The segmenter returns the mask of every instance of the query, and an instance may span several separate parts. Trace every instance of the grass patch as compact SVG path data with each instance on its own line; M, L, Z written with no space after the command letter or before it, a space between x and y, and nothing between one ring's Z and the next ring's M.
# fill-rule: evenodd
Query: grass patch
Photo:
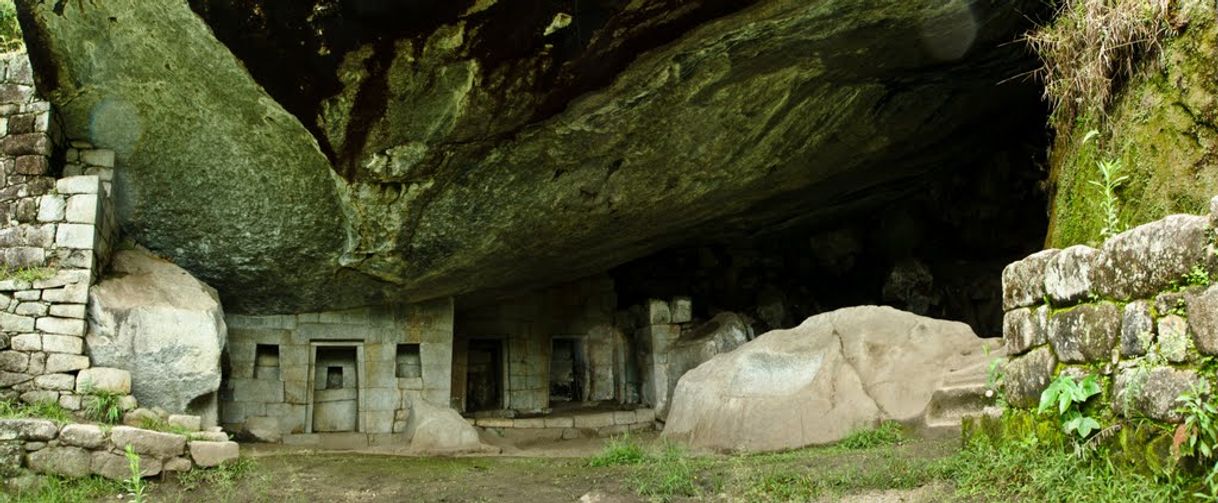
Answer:
M5 494L0 491L0 501L11 501L15 503L65 503L90 502L102 500L113 500L115 495L123 494L123 483L95 476L76 479L67 479L56 476L47 476L41 483L37 484L28 491L14 494Z
M12 268L7 265L0 265L0 281L15 280L30 282L49 279L55 276L57 270L47 267L34 267Z
M177 478L178 483L187 491L191 491L205 485L224 491L228 491L235 487L236 483L251 476L258 468L257 462L250 458L243 457L234 462L208 469L197 469L181 473Z
M1102 118L1113 98L1116 84L1133 75L1135 66L1143 57L1156 51L1164 39L1175 31L1170 22L1170 2L1165 0L1067 0L1062 2L1052 24L1029 35L1028 41L1044 62L1040 72L1045 84L1045 94L1054 106L1054 122L1063 132L1078 114L1094 112Z
M63 424L72 422L71 412L61 407L55 402L41 402L28 404L12 401L0 400L0 418L9 419L34 418L50 420L58 424Z
M122 395L112 392L92 389L91 383L87 383L86 388L87 395L84 410L85 416L92 420L106 424L116 424L122 419L122 410L120 403Z
M856 431L845 438L838 445L847 449L869 449L879 447L898 445L906 439L901 425L894 421L885 421L875 428Z
M606 444L601 453L592 457L587 464L592 467L600 467L642 464L650 459L649 453L641 446L637 440L627 434L619 437L612 437Z
M24 44L16 13L15 1L11 0L0 0L0 52L8 52L24 50Z

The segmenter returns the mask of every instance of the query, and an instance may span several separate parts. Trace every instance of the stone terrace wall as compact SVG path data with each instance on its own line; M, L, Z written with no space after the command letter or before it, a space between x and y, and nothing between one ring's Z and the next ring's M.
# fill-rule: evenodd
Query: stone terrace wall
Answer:
M1011 359L1005 371L1005 394L1011 405L1035 408L1043 391L1059 372L1111 374L1104 397L1111 400L1115 414L1128 418L1147 418L1164 422L1181 422L1175 399L1198 383L1201 357L1218 355L1218 285L1208 284L1218 267L1214 243L1218 219L1218 198L1213 199L1209 216L1175 215L1131 229L1108 240L1098 249L1082 246L1042 251L1007 266L1003 273L1004 307L1004 339Z
M74 157L89 159L96 175L53 178L55 146L66 142L56 141L50 105L34 96L29 64L22 53L0 58L0 133L0 231L0 361L0 399L20 399L27 402L54 401L71 410L80 410L84 383L76 383L76 373L91 366L84 347L85 317L89 285L96 279L117 238L117 226L112 205L102 182L112 177L113 153L90 148L72 150Z

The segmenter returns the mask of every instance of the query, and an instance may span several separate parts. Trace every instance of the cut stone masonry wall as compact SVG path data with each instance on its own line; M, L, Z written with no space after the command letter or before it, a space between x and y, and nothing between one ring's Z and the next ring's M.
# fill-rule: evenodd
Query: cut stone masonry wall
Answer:
M50 105L34 96L28 61L20 53L0 59L4 77L0 87L0 123L5 134L0 139L0 218L0 262L4 267L0 279L0 398L36 402L55 402L68 409L79 410L87 383L78 382L77 373L91 366L84 345L86 305L89 285L96 280L117 239L117 226L113 208L102 180L112 179L113 153L78 142L73 155L90 158L93 175L53 178L53 159L62 140L57 139Z
M1218 257L1214 246L1218 223L1218 198L1213 199L1209 216L1173 215L1118 234L1096 248L1081 246L1041 251L1006 267L1003 273L1004 315L1004 340L1010 359L1005 369L1005 398L1016 407L1035 407L1043 390L1059 374L1083 375L1089 373L1110 376L1105 394L1116 414L1128 418L1143 418L1172 423L1182 421L1176 398L1193 388L1200 378L1199 367L1202 357L1218 355L1218 286L1209 281L1218 271Z

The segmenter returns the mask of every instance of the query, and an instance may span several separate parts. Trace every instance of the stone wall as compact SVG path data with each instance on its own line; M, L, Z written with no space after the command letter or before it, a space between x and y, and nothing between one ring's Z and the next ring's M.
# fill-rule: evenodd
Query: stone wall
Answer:
M1004 317L1004 340L1011 359L1005 369L1005 395L1014 407L1035 407L1043 390L1060 373L1105 375L1104 400L1110 400L1114 413L1127 418L1145 418L1166 422L1180 422L1176 399L1199 381L1201 358L1218 354L1218 285L1211 284L1218 270L1218 257L1214 246L1218 217L1218 198L1213 199L1209 216L1175 215L1131 229L1109 239L1097 249L1082 245L1042 251L1007 266L1003 273Z
M552 406L551 385L560 370L551 368L555 339L569 340L581 360L579 380L583 385L574 402L617 400L630 403L631 394L626 375L631 353L623 334L616 328L614 318L617 302L613 281L607 276L595 276L502 300L490 304L462 310L458 313L454 344L453 376L454 408L471 410L467 394L468 358L471 341L492 341L501 348L502 367L500 408L527 413L544 412Z
M290 435L305 436L322 432L344 432L370 434L396 434L405 431L414 400L424 400L446 407L450 402L453 318L451 298L390 308L368 308L334 312L265 316L228 315L225 380L221 389L221 423L231 431L245 431L262 440L276 441Z
M84 345L86 307L89 285L96 280L116 241L117 227L112 205L101 180L112 178L113 153L82 144L85 150L73 149L74 155L91 159L93 175L53 178L58 141L49 105L34 95L28 62L21 53L0 59L4 77L0 90L0 124L5 134L0 140L0 264L0 398L37 402L55 402L71 410L79 410L86 384L77 382L77 373L91 366Z
M238 459L239 447L222 432L210 431L196 431L188 434L168 433L126 426L102 427L92 424L58 424L44 419L0 419L0 476L7 482L16 482L23 467L40 474L74 478L96 475L113 480L128 480L131 472L123 450L129 445L139 455L141 474L146 477L168 472L182 472L197 468L213 467Z

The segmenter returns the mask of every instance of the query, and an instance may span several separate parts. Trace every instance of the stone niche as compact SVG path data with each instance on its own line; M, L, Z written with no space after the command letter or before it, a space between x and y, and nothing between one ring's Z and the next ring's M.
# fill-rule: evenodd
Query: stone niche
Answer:
M318 441L318 434L365 434L368 442L393 440L394 436L404 434L417 400L444 406L450 405L453 328L453 300L443 299L419 304L293 315L257 316L231 315L225 317L229 328L226 377L221 390L221 422L233 431L243 431L261 440L307 443Z

